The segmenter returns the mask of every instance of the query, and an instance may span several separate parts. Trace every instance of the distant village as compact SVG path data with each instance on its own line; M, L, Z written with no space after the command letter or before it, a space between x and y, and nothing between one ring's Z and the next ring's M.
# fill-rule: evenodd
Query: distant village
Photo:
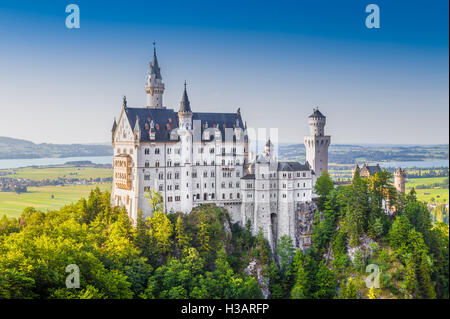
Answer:
M59 177L55 179L32 180L27 178L21 178L9 177L15 174L11 171L0 171L0 192L6 192L25 193L28 191L28 187L57 186L74 185L89 185L107 182L112 182L112 177L100 178L88 178L66 177ZM84 167L88 166L91 167L112 169L112 164L94 164L89 161L78 161L76 162L68 162L63 165L72 165L76 167Z

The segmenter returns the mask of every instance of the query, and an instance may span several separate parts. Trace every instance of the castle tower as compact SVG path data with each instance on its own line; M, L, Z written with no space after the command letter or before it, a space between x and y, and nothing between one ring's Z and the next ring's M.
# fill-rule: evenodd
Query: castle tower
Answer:
M190 199L189 201L183 201L182 206L182 210L188 212L192 210L193 205L192 182L191 178L192 174L193 156L193 136L192 113L186 87L186 81L184 84L184 90L178 113L179 127L177 130L178 135L183 146L181 149L181 176L180 191Z
M149 66L149 69L145 86L147 97L147 108L163 108L163 101L164 85L162 81L161 73L156 54L156 49L154 46L154 52L153 59Z
M186 81L184 84L184 90L178 114L179 118L179 124L180 128L184 128L190 130L192 126L192 111L190 106L190 102L187 94Z
M394 173L394 185L398 192L405 192L405 187L406 173L404 169L400 168Z
M310 166L312 170L314 170L316 179L321 176L322 172L328 169L328 148L330 144L330 136L324 136L324 129L326 122L326 117L320 112L318 108L314 108L312 113L309 118L310 135L304 137L304 142L306 149L306 160Z

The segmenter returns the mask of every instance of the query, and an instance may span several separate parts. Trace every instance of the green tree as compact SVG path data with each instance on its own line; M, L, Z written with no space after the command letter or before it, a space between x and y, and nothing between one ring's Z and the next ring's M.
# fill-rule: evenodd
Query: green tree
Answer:
M329 194L334 188L334 184L327 170L324 170L321 175L317 180L314 186L314 189L315 193L319 195L319 208L321 211L324 207L324 204Z
M175 232L176 246L178 250L178 251L182 252L184 249L188 248L190 240L188 235L186 234L183 221L180 215L178 215L175 227Z

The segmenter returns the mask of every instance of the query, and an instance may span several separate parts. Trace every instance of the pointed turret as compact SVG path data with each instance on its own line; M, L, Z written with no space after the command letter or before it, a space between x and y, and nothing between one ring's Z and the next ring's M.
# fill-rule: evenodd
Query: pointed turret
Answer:
M139 121L140 121L138 116L136 116L136 120L134 128L134 133L136 140L135 142L139 142L141 138L141 133Z
M140 132L139 118L140 117L136 116L136 120L134 128L134 132Z
M125 94L123 97L123 109L127 109L127 100Z
M115 130L116 130L117 126L116 118L114 118L114 120L111 132L114 134Z
M158 79L162 80L161 72L158 63L156 52L156 48L154 45L154 53L152 61L150 64L149 69L149 74L151 75L155 75L155 78Z
M184 84L184 90L178 114L179 120L179 127L181 128L190 130L192 127L192 118L193 114L191 109L186 87L186 81Z
M192 114L192 111L190 106L190 102L188 97L186 85L186 81L185 80L184 87L184 91L182 99L180 104L180 108L179 113L186 114Z
M273 144L270 139L268 139L265 145L265 149L264 147L265 153L267 155L272 155L273 153Z

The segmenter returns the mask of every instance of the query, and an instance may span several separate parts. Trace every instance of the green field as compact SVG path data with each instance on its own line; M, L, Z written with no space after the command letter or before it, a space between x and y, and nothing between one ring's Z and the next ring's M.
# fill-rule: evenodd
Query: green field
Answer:
M426 189L415 189L417 194L417 199L428 202L432 202L431 198L434 198L434 202L439 203L449 203L449 189L445 188L437 187L438 188ZM443 183L447 177L430 177L428 178L407 178L406 187L407 191L414 187L416 187L419 185L429 185L437 183Z
M104 178L112 177L112 169L103 168L85 167L80 167L69 165L59 165L57 166L49 166L29 167L13 169L0 170L0 176L2 172L13 173L11 174L5 175L5 177L12 178L23 178L38 181L46 179L69 178L89 179Z
M19 217L24 208L31 206L39 210L44 211L54 209L58 209L63 206L77 201L82 197L87 197L91 189L92 189L98 186L101 190L111 190L111 183L100 183L102 184L88 185L51 186L37 187L29 187L27 193L18 194L10 192L0 192L0 216L5 214L9 217ZM52 194L55 197L52 199Z

